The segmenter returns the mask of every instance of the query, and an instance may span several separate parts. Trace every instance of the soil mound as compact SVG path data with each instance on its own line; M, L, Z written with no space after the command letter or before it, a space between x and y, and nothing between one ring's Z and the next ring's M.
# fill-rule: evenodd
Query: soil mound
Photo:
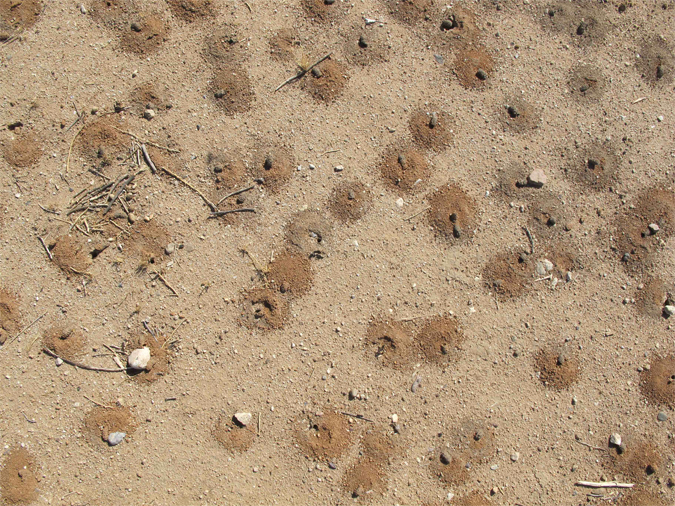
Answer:
M208 153L207 158L207 170L212 176L216 185L216 190L234 191L245 180L246 174L246 168L241 158L231 153Z
M598 191L605 190L615 182L619 169L619 158L611 147L606 143L594 143L571 154L570 159L570 165L566 168L565 172L571 175L573 179L587 188Z
M308 76L302 80L302 88L316 100L320 102L330 103L336 100L342 93L346 87L349 80L349 76L344 65L331 59L328 59L312 69Z
M416 26L422 21L430 19L434 6L433 0L384 0L389 11L394 18L403 23Z
M268 267L267 279L272 287L283 294L288 294L294 296L299 296L308 292L312 285L313 275L309 258L296 252L285 251L275 257Z
M329 200L329 209L334 217L344 223L351 223L360 219L366 214L372 203L373 195L371 191L367 189L365 185L359 182L353 181L345 181L338 184L334 189Z
M336 21L343 17L348 12L348 4L341 0L301 0L303 9L307 17L311 20L318 23L328 23Z
M505 130L509 130L518 133L522 133L530 131L537 128L541 121L541 111L522 98L510 96L512 97L506 97L505 103L501 111L499 117Z
M5 24L16 30L21 31L32 27L37 21L43 11L43 6L41 0L22 0L20 3L15 0L0 0L0 20Z
M568 349L549 347L539 350L535 355L535 370L538 374L540 380L544 386L558 390L562 390L568 388L578 380L580 373L580 368L578 360Z
M288 302L283 296L268 288L256 288L244 293L240 306L242 323L249 328L256 328L262 330L271 330L281 328L284 324L289 312Z
M531 273L533 269L533 261L526 253L520 253L509 252L500 254L487 263L483 270L483 275L488 289L492 290L499 296L506 298L513 298L522 295L526 290L530 288Z
M422 328L416 336L415 340L426 360L432 363L446 363L451 360L456 359L459 351L464 340L464 335L459 326L456 318L447 316L445 317L436 317L425 323Z
M375 320L370 324L366 334L366 348L368 355L374 356L380 363L388 367L397 368L403 368L410 364L413 355L412 344L412 338L408 331L400 323Z
M130 409L126 407L108 407L96 406L85 416L84 423L84 431L92 443L97 446L103 448L108 447L108 437L110 433L117 432L124 432L128 438L137 428L135 419Z
M124 343L124 351L129 354L134 350L146 347L150 349L151 358L147 365L145 370L135 371L129 371L128 374L136 381L147 384L154 382L168 374L171 358L172 347L174 343L170 341L168 337L157 333L153 334L147 333L136 335L131 335Z
M233 63L216 71L209 88L212 96L216 104L226 115L231 116L249 111L251 107L255 97L254 93L247 70L243 65Z
M618 447L609 448L608 453L610 459L603 459L606 468L614 473L618 473L625 479L633 480L638 483L644 484L664 476L665 468L664 470L665 459L663 455L659 452L659 448L647 438L624 436L622 439L622 445Z
M344 34L343 52L348 63L354 65L365 67L372 64L381 63L387 61L389 52L391 46L388 39L388 35L385 30L374 25L364 28L360 22L358 25L350 29Z
M253 159L253 165L250 169L250 173L253 178L262 179L264 187L268 188L275 192L291 179L293 172L296 167L296 163L291 149L283 146L263 146L256 149Z
M346 416L334 412L330 412L319 416L310 416L305 426L299 428L296 432L296 437L299 444L304 453L309 457L315 460L326 460L330 462L339 458L350 445L352 438L351 429Z
M387 436L374 432L365 435L361 443L361 450L358 460L346 471L343 481L343 485L353 498L365 499L368 494L383 494L386 489L386 469L389 458L394 449L394 445Z
M286 241L290 247L294 248L307 257L317 259L321 259L325 257L330 253L329 249L330 239L332 232L332 227L329 221L317 211L307 210L296 214L286 228Z
M5 144L3 148L3 156L7 163L16 168L26 168L32 166L39 160L43 153L40 141L38 140L36 136L30 133L20 134Z
M638 313L652 318L661 319L663 316L664 306L674 299L669 293L666 285L660 278L654 277L648 277L644 283L644 287L636 292L636 308Z
M168 38L169 30L169 26L160 14L142 11L140 11L130 16L128 24L120 33L120 46L122 50L133 53L142 54L150 53L159 49L165 42Z
M461 49L457 52L453 66L453 71L457 77L461 85L467 89L480 89L486 87L493 77L495 64L490 52L484 47L480 45L469 45Z
M648 39L642 42L639 51L639 56L637 60L636 65L645 81L652 85L663 85L672 83L675 72L675 56L671 44L666 40L659 36Z
M205 18L209 18L215 16L216 10L213 0L167 0L168 5L173 15L182 20L188 22L193 22Z
M453 243L467 240L472 238L478 221L475 201L458 186L453 184L448 184L435 192L430 198L429 221L431 226L438 235Z
M255 430L251 425L243 426L235 420L233 416L221 415L216 424L213 432L214 436L219 443L228 450L235 453L241 453L246 451L252 446L256 439L257 435Z
M50 350L60 357L69 360L75 360L84 351L84 347L86 343L86 339L81 330L70 327L60 326L50 328L46 331L43 337L43 346Z
M440 110L429 110L429 112L422 110L417 110L411 114L409 122L409 128L415 143L422 148L436 151L440 151L451 145L454 135L454 122L449 114Z
M19 305L17 297L13 294L3 289L0 289L0 345L4 344L8 338L17 333L18 333L20 326L20 320Z
M92 265L92 257L89 249L87 243L69 235L64 235L59 237L48 245L52 255L54 264L58 266L62 271L68 275L72 274L83 275L87 275L87 269Z
M389 188L399 190L408 193L414 193L421 190L425 185L429 178L430 170L423 154L414 148L410 147L391 147L384 153L379 168L382 177L385 183Z
M649 370L644 370L641 374L641 391L645 397L655 403L665 405L671 407L675 407L675 354L670 356L658 357L652 360Z
M296 52L300 49L301 43L297 34L293 29L283 28L276 33L270 40L270 52L273 59L282 62L293 62L296 57Z
M604 93L606 85L606 80L601 70L593 65L581 64L574 67L571 71L569 84L571 96L582 104L598 101Z
M38 471L37 465L35 460L31 453L25 448L19 447L14 447L5 456L4 461L4 465L0 473L0 491L3 501L7 504L28 504L32 503L37 499Z

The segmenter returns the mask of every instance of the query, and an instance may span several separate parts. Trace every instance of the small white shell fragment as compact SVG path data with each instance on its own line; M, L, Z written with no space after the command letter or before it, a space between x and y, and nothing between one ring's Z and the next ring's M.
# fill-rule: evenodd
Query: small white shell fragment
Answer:
M136 370L145 370L149 361L151 357L150 350L147 346L143 348L138 349L134 349L128 357L128 364L129 368Z
M610 444L616 446L620 446L622 441L621 437L618 433L614 433L610 435L610 439L609 440Z
M396 414L392 414L391 417L392 423L397 423L398 421L398 415Z

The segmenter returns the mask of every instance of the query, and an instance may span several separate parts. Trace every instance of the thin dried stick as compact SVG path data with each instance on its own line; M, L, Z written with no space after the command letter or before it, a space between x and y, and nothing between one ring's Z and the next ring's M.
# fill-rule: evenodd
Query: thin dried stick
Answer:
M285 81L275 89L275 92L278 91L285 86L293 82L302 78L315 67L330 57L333 53L330 53L325 56L317 61L306 69L302 69L294 76Z
M212 203L208 199L202 192L183 179L179 176L170 171L164 167L160 167L162 171L163 171L183 184L196 193L201 197L211 210L213 212L217 212L217 207Z
M531 233L527 227L523 227L523 228L530 243L531 250L531 254L534 254L534 242L533 237Z
M155 275L157 280L158 277L164 284L174 295L178 297L178 293L159 272L152 272L151 275Z
M141 144L141 149L145 162L147 163L151 170L153 174L157 174L157 169L151 159L144 144Z
M44 353L56 359L61 359L65 363L77 368L85 370L100 372L108 372L113 373L122 372L126 372L127 368L116 369L112 369L100 368L90 366L69 360L59 356L48 348L44 347L42 350Z
M137 141L142 144L146 144L172 153L180 153L180 150L175 149L164 146L142 139L136 135L131 132L123 130L113 126L113 128L120 132L133 138Z
M111 406L105 405L94 400L90 398L86 395L84 395L84 398L88 400L94 404L101 407L108 409L113 409L113 407Z
M630 483L610 482L599 482L581 481L575 482L575 486L580 486L592 488L633 488L634 484Z
M374 420L367 418L363 415L358 414L354 414L346 412L340 412L340 414L362 420L367 421L373 423L375 423Z
M240 213L245 212L256 213L255 209L251 208L239 208L241 209L237 209L222 211L216 211L212 212L208 218L210 219L219 217L234 213Z
M216 204L216 206L219 206L222 202L231 197L243 193L252 189L255 188L255 185L251 185L251 186L232 192L226 195L219 200Z
M86 124L85 123L78 131L73 138L70 144L67 158L66 171L65 170L67 176L68 173L72 150L74 143L77 138L83 130L85 128Z
M43 238L41 237L37 237L44 248L51 262L52 260L53 262L53 256L51 252L47 246Z
M431 208L431 206L427 206L417 213L409 217L404 219L404 221L409 221L423 213Z
M48 313L46 312L45 312L37 318L26 327L19 332L15 337L7 341L6 342L0 349L0 351L1 351L6 348L8 344L9 344L17 339L27 331L36 323L41 319Z

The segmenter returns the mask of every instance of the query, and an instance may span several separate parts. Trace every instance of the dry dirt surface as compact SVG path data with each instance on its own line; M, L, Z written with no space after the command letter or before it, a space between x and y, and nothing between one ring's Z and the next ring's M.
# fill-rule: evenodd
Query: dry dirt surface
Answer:
M439 505L674 505L675 492L675 1L671 0L285 0L0 0L0 436L0 504L106 505L306 504ZM578 481L630 483L633 488L585 488Z

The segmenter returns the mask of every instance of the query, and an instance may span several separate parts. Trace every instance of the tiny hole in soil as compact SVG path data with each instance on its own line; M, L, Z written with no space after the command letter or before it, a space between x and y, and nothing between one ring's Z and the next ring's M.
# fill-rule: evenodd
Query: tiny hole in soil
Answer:
M90 253L90 255L92 259L96 259L106 248L94 248Z

